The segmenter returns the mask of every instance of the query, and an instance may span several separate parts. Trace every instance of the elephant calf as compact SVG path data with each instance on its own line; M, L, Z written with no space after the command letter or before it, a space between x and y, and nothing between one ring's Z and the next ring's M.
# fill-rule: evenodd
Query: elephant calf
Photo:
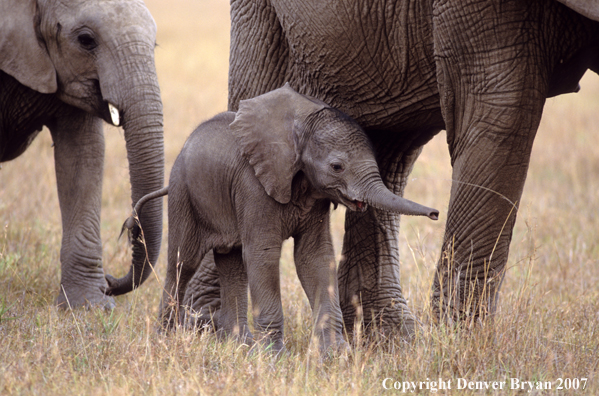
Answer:
M370 142L361 128L346 115L313 98L299 94L287 86L241 103L238 113L225 112L200 125L187 140L172 169L169 187L142 198L135 209L139 211L145 201L168 193L169 236L168 265L160 313L163 326L168 328L181 318L179 310L187 285L206 254L212 249L221 284L221 309L215 320L218 330L252 342L253 338L247 324L247 288L249 283L256 331L263 333L263 340L277 351L283 349L283 314L280 295L279 264L282 242L289 237L295 238L294 256L297 273L314 313L315 330L322 350L343 341L334 254L329 227L330 202L343 204L352 211L365 211L368 205L397 213L426 216L437 220L438 212L395 195L383 185Z

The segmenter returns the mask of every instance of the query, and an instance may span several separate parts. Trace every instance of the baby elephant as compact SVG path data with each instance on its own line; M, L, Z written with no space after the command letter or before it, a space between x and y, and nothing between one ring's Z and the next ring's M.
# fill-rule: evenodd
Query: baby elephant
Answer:
M238 113L225 112L200 125L188 139L173 166L168 187L142 198L135 209L140 209L145 201L168 193L168 265L160 313L163 325L169 327L182 318L178 311L188 283L205 255L212 249L220 280L221 309L215 321L218 329L251 342L253 338L247 324L247 288L249 284L256 331L262 333L262 339L276 351L283 349L283 313L280 293L279 264L282 242L289 237L294 237L294 257L297 273L313 310L315 330L322 350L343 342L341 311L339 305L336 269L329 225L330 205L339 203L354 211L366 211L368 206L407 215L423 215L436 220L439 212L395 195L384 186L370 142L363 130L348 116L318 100L302 95L286 86L250 100L241 101Z

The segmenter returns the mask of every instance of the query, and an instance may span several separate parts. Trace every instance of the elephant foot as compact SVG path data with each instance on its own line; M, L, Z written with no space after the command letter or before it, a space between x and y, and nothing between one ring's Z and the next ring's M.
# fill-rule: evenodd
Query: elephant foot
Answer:
M416 316L411 312L405 303L399 303L395 302L380 310L380 329L384 336L398 335L402 339L408 341L412 340L416 331L416 327L420 325L420 323Z
M184 307L184 311L182 319L182 323L187 330L194 331L217 331L219 328L217 319L220 312L220 310L213 312L209 310L204 310L196 311L192 308Z
M228 340L230 339L235 341L241 345L249 346L251 351L255 344L255 341L252 334L247 326L247 325L240 329L237 325L232 328L232 330L228 331L223 328L221 328L216 331L217 337L221 340Z
M393 330L400 336L401 340L402 339L406 341L412 341L414 337L416 332L416 328L421 325L420 321L416 317L412 315L409 317L404 317L399 325L399 330L396 326Z
M76 308L80 307L89 308L96 307L108 310L114 309L116 306L115 302L113 298L104 294L100 289L106 286L102 277L102 283L100 284L73 285L73 284L68 285L61 284L61 288L55 302L58 307L62 309Z
M250 350L249 354L253 355L257 353L265 353L277 358L285 354L287 350L284 344L282 339L278 340L273 340L268 337L266 337L260 340L255 340Z
M348 342L347 342L342 338L336 338L333 342L329 342L325 344L321 343L319 350L321 358L330 357L344 357L348 356L351 351L351 348Z
M336 353L345 351L350 345L345 341L342 330L342 322L337 323L333 324L330 327L318 328L319 326L315 329L314 335L318 342L319 349L321 353Z
M254 342L253 346L250 350L250 354L258 353L258 351L272 354L276 356L279 356L285 352L286 348L283 341L283 332L276 330L266 331L258 332L257 336L253 338Z
M460 283L451 279L459 279L459 274L451 277L436 274L433 286L433 293L431 301L432 318L434 322L451 325L458 324L471 326L488 318L492 318L496 311L498 302L499 290L505 274L504 265L497 270L488 271L481 280L474 276L470 276L467 282Z
M353 329L354 323L363 326L366 331L365 336L370 337L387 339L391 337L399 337L403 340L407 341L411 341L416 333L416 327L422 325L417 318L409 309L403 299L397 300L393 298L389 304L368 304L363 302L361 306L355 302L354 307L354 316L344 318L346 325Z
M194 303L193 299L187 299L187 293L184 301L187 300L187 304L183 303L182 307L181 322L189 331L217 331L221 329L222 325L220 304L220 300L216 300L216 304L210 304Z

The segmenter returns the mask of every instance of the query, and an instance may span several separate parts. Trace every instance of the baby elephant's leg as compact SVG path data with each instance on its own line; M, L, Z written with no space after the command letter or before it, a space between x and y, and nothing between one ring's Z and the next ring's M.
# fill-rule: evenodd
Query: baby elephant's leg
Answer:
M194 275L202 259L208 250L204 245L196 224L192 216L175 216L171 208L171 200L175 197L169 197L169 224L168 247L168 261L162 298L160 308L159 319L165 329L169 329L182 322L184 318L184 313L181 306L188 282Z
M268 244L266 237L257 243L244 244L243 258L246 263L253 312L256 341L261 343L268 351L281 352L284 348L283 338L284 324L283 312L281 300L279 270L279 264L281 249L279 244Z
M248 326L247 320L248 300L248 279L244 266L242 256L242 252L240 248L234 248L229 253L221 254L214 251L214 259L219 275L221 288L220 293L221 307L220 312L217 318L216 317L218 330L226 335L232 335L239 338L240 342L251 344L253 343L253 338Z
M324 351L330 348L343 349L347 346L343 337L343 325L342 314L340 309L335 260L329 227L328 210L327 215L306 228L304 233L294 237L294 259L298 276L311 305L314 317L314 332L319 341L320 350Z

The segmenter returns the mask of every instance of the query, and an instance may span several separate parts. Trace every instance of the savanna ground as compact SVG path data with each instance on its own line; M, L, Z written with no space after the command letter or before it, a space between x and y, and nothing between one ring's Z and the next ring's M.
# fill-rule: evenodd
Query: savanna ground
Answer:
M155 277L151 277L138 291L117 299L115 311L92 310L58 311L54 306L60 279L59 254L61 235L60 216L56 193L50 133L43 132L25 154L16 160L2 165L0 179L0 394L203 394L393 394L401 391L383 389L384 378L400 381L451 381L451 389L438 393L467 394L494 391L456 390L460 378L470 381L506 381L502 395L527 391L509 390L512 379L552 382L551 394L599 392L599 214L599 135L595 129L599 120L599 77L589 74L582 80L582 92L549 100L537 139L513 238L509 263L495 320L471 330L453 330L443 326L429 326L428 301L432 276L439 253L450 186L451 171L443 132L423 150L405 196L441 210L441 221L433 222L423 218L404 218L400 235L402 285L409 304L424 325L410 345L395 339L359 344L344 358L319 359L310 343L310 308L295 274L289 242L281 261L283 305L286 316L285 339L288 353L276 361L267 354L247 355L246 349L231 342L218 342L212 334L194 335L184 331L166 336L156 333L155 321L165 266L165 238ZM166 162L168 171L188 134L198 123L226 109L228 46L228 2L221 0L146 1L159 26L157 64L165 111ZM123 220L130 214L128 171L122 130L106 126L107 153L102 208L105 271L121 277L130 265L127 243L117 240ZM343 229L343 210L333 213L335 245L339 252ZM557 390L561 379L586 379L586 390ZM582 387L577 381L564 381L561 386Z

